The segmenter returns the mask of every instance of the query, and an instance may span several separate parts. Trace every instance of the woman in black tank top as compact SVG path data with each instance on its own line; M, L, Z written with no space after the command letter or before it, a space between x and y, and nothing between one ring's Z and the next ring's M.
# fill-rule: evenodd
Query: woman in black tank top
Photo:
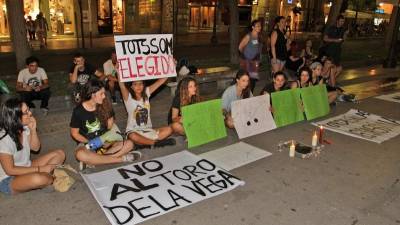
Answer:
M271 52L270 52L272 68L272 72L275 73L279 71L282 71L287 57L287 52L290 48L290 38L288 42L286 37L284 33L285 25L285 18L281 16L280 16L275 19L275 22L277 27L271 34Z

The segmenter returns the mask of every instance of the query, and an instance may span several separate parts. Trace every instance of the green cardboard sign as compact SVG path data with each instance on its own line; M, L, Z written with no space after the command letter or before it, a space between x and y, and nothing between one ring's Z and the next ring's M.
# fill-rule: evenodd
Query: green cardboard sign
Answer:
M274 110L273 114L276 125L280 127L295 123L304 120L304 115L302 111L300 95L300 91L297 87L296 89L285 90L285 91L274 92L271 94L272 102L272 106Z
M220 139L227 136L226 130L224 122L224 118L222 114L222 104L221 99L216 99L208 101L182 107L183 124L188 141L188 148L195 147L216 140Z
M300 89L301 96L303 103L304 109L307 119L308 120L312 120L326 115L330 113L330 109L328 101L328 96L327 91L325 83L324 85L319 85L303 88Z

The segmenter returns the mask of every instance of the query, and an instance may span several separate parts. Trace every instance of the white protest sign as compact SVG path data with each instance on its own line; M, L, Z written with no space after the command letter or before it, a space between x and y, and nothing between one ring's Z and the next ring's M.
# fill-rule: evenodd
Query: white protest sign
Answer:
M211 197L224 193L244 184L245 183L225 170L221 169L211 162L201 158L187 151L183 151L171 155L142 162L91 174L81 174L86 183L111 223L112 225L121 224L136 224Z
M336 132L355 137L378 143L380 143L396 136L400 134L400 121L398 121L365 112L359 110L351 109L347 113L322 121L313 123L311 124L318 125L322 125L326 129Z
M400 92L398 92L396 93L384 95L381 95L374 98L376 98L388 101L400 103Z
M270 96L267 94L258 96L232 102L232 116L234 123L235 129L237 132L240 139L262 133L276 128L276 125L271 113L269 110L270 104Z
M172 77L176 76L176 70L173 55L173 38L172 34L151 34L147 35L124 35L114 36L115 46L118 62L118 67L119 77L122 82L155 79L167 77Z

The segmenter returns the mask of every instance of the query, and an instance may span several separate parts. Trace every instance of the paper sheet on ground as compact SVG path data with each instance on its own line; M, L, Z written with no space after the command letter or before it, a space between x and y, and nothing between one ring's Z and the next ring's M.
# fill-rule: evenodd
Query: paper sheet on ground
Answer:
M201 158L187 151L183 151L171 155L91 174L81 174L92 193L109 220L113 225L122 224L136 224L163 214L218 195L231 190L241 185L245 185L243 181L209 161Z
M330 111L330 107L329 107L327 90L325 85L314 85L316 86L312 86L300 89L301 97L303 104L307 120L311 120L327 115Z
M386 94L388 95L381 95L374 98L376 98L384 100L393 102L400 103L400 92L396 92L398 93Z
M270 152L260 149L256 147L243 142L239 142L216 150L215 150L204 153L199 155L199 157L206 159L220 166L220 167L229 171L233 169L237 168L255 161L272 155Z
M221 99L212 100L182 107L183 126L184 126L187 138L188 138L188 148L195 147L212 141L220 139L227 136L226 130L223 117L221 104Z
M274 110L274 119L277 126L280 127L284 126L304 120L304 116L301 107L300 91L299 88L287 90L284 91L274 92L271 94L272 102L272 106Z
M276 125L271 113L269 110L270 104L270 97L268 93L264 95L258 96L232 102L232 115L234 122L235 129L240 139L244 138L265 132L276 128Z
M325 120L317 122L311 124L318 125L323 125L325 129L351 136L378 143L388 140L400 134L400 121L394 120L365 112L359 110L351 109L347 113Z

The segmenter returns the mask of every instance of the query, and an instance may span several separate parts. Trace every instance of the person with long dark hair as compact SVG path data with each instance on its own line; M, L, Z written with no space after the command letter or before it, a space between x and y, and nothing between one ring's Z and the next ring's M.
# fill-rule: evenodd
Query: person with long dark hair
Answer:
M231 112L231 106L232 102L237 100L244 99L248 98L253 96L251 91L249 82L250 78L248 72L244 70L240 69L237 73L234 82L234 84L227 88L224 92L222 96L222 106L223 112L225 119L225 125L229 128L234 128L233 117L232 119Z
M298 79L291 84L291 88L302 88L310 86L312 86L312 84L310 81L312 75L312 71L307 67L303 67L299 69L298 74Z
M45 187L53 183L53 178L51 174L57 165L62 165L65 159L65 154L63 150L58 149L42 155L32 160L30 158L30 151L37 152L40 150L41 144L36 129L36 121L26 103L16 98L12 98L3 103L0 108L0 192L7 194L15 194Z
M194 104L200 102L200 96L198 84L196 80L192 77L185 77L180 83L179 88L173 100L168 121L172 128L175 133L181 135L185 135L185 131L183 125L183 119L181 113L181 107L188 105Z
M70 132L73 139L79 143L74 155L80 163L80 168L81 170L85 168L86 164L93 165L109 164L113 163L132 162L138 160L142 156L138 151L130 152L133 148L133 143L129 140L123 140L122 135L118 135L119 129L114 123L114 113L111 104L106 98L104 84L100 80L94 79L89 81L83 86L82 95L82 102L73 111L70 124Z
M275 73L279 71L282 71L286 61L287 57L287 53L290 48L290 40L289 38L285 36L285 19L283 16L279 16L275 18L275 20L276 28L272 31L271 35L270 48L270 53L272 69L272 73Z
M240 60L240 67L244 70L248 71L250 78L250 88L253 93L257 80L259 80L259 66L261 58L262 47L261 34L262 29L262 25L260 20L252 20L251 25L250 32L243 37L239 45L238 49L241 57Z
M144 145L153 145L156 147L161 147L167 145L175 145L175 139L166 139L171 135L173 131L171 127L167 126L153 129L150 114L150 96L162 85L167 81L167 78L161 78L146 88L144 81L125 82L127 83L119 82L121 92L128 114L128 118L126 130L129 139L133 141L135 144Z

